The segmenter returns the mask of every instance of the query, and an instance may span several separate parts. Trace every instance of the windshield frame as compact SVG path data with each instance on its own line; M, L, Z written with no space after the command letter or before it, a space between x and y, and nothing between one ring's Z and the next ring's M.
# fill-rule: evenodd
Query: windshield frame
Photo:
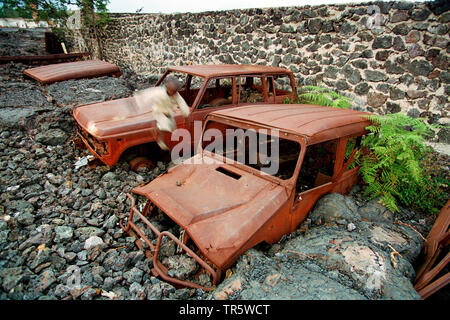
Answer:
M209 114L204 124L200 140L197 149L197 153L201 155L202 159L205 156L219 161L225 165L229 165L280 185L287 187L291 187L295 185L306 149L306 137L277 128L257 124L243 120L236 120L227 118L223 118L213 114ZM284 180L280 178L270 175L250 166L231 159L204 149L203 148L203 141L204 133L209 123L216 122L233 126L237 128L247 130L252 129L258 132L258 130L264 129L269 131L271 135L276 136L280 139L285 139L299 143L300 149L295 169L292 175L289 179Z

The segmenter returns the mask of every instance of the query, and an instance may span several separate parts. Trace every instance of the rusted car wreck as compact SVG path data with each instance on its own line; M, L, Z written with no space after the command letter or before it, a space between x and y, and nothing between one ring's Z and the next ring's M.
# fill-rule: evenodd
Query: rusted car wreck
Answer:
M414 287L424 300L450 283L450 272L446 271L446 268L450 261L450 199L442 209L428 235L421 253L420 259L422 262L416 273L415 283Z
M131 201L130 216L120 224L125 231L137 237L137 245L143 248L143 242L148 246L147 257L153 258L153 274L176 285L209 290L193 281L183 280L169 276L167 268L157 259L164 236L173 241L187 254L193 258L211 275L212 285L218 284L229 267L247 250L262 242L275 243L284 235L295 231L319 198L325 194L333 192L346 194L358 179L354 158L369 121L364 117L367 113L351 110L308 105L269 104L264 106L254 105L218 111L208 114L196 155L176 166L146 185L133 188L132 193L146 197L147 201L142 213L136 208L134 198L128 194ZM279 140L279 157L272 159L279 167L275 174L266 174L267 162L263 158L269 156L275 149L259 149L257 162L253 163L245 157L239 160L239 150L232 146L224 149L209 148L215 140L206 135L210 128L223 133L228 129L250 131L255 133L262 142ZM180 235L158 230L148 219L156 211L162 211L182 229ZM136 225L141 222L149 229L143 230ZM145 236L149 230L154 234L152 238ZM244 152L248 148L244 138Z
M158 81L155 86L163 85L169 75L179 78L184 85L179 92L190 108L190 114L186 119L179 113L175 115L176 127L189 130L194 141L194 129L196 120L203 122L208 113L223 109L227 109L250 104L259 104L280 103L287 98L295 99L297 91L293 74L290 70L282 68L256 65L189 65L169 68ZM139 156L130 162L133 170L143 164L149 164L160 157L160 150L155 143L157 136L155 120L152 115L152 104L144 111L136 109L134 97L127 98L81 106L74 109L73 114L76 121L78 135L93 155L107 165L111 166L115 164L123 153L133 147ZM169 136L166 143L171 149L174 145Z

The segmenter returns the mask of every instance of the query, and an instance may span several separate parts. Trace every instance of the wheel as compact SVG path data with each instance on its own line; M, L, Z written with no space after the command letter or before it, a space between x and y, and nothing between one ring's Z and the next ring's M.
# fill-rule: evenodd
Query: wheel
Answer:
M150 160L146 157L142 156L139 156L129 161L129 163L131 170L136 171L140 168L143 167L145 167L151 170L155 167L155 164Z

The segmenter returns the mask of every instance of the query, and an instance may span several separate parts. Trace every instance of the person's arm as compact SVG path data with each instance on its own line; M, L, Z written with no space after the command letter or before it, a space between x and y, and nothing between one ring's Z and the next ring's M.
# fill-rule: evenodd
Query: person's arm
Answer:
M181 111L183 116L186 118L189 114L190 110L188 105L187 105L185 101L179 93L177 92L174 96L174 98L177 104Z

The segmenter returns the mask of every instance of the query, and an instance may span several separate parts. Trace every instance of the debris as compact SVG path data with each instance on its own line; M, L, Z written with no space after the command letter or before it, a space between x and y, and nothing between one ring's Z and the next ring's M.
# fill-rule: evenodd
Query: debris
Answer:
M74 109L73 115L76 122L78 134L83 137L103 163L111 166L117 163L123 151L134 146L156 142L156 135L138 133L143 128L154 129L156 124L148 118L148 113L151 109L152 101L145 101L142 106L138 107L136 96L126 98L116 99L104 102L80 106ZM167 75L180 72L197 81L192 81L191 88L186 88L186 92L183 96L191 108L193 118L201 114L201 118L204 119L206 107L223 108L229 108L233 100L233 89L231 83L221 83L219 91L212 89L209 85L212 81L221 80L229 75L231 66L225 67L221 65L197 65L172 67L157 81L158 85L167 80ZM249 90L258 98L252 99L241 91L240 96L240 102L264 103L264 95L269 95L269 86L264 86L259 90L252 89L248 86L255 78L260 80L264 76L285 77L288 82L287 86L291 90L276 97L281 101L288 97L292 99L296 98L295 82L292 71L284 68L278 68L275 72L271 67L258 65L247 66L233 65L233 74L248 75L250 69L253 76L245 76L247 83L245 93ZM136 170L143 165L153 169L154 165L150 160L142 161L138 159L131 164L132 170ZM195 99L194 92L197 96L196 85L203 94L202 99ZM196 136L194 132L196 126L188 126L191 136ZM92 91L92 88L88 88L84 91ZM83 64L78 61L77 66ZM58 69L64 67L63 63Z
M428 235L421 254L421 264L417 270L414 287L424 300L434 293L450 283L450 273L445 271L445 269L448 265L450 258L449 248L450 244L450 234L449 230L450 222L450 199L441 210Z
M348 193L357 180L357 168L346 170L352 160L352 156L338 168L332 165L332 160L345 151L346 145L338 143L340 137L345 140L349 133L362 138L367 132L364 128L371 122L361 117L368 113L352 110L340 110L330 107L295 105L285 105L276 121L259 114L261 107L257 105L230 112L231 109L224 109L207 116L204 131L217 127L221 130L255 130L267 148L273 139L261 130L272 127L284 132L282 137L290 132L292 139L280 138L279 162L283 164L283 169L269 174L260 164L256 168L246 161L240 166L225 166L225 162L215 161L214 167L203 161L193 169L183 163L171 168L170 174L163 174L144 186L135 187L132 191L147 198L146 209L155 204L182 229L188 231L189 237L204 257L199 257L189 253L192 261L224 273L248 247L249 240L254 245L264 242L271 243L289 233L283 221L290 221L290 229L295 230L306 218L312 207L317 204L310 216L312 221L322 217L325 222L344 226L361 219L358 213L358 207L343 194ZM144 217L148 214L136 206L133 198L127 226L123 228L125 232L135 231L148 245L150 241L141 227L133 221L134 217L140 218L158 237L155 250L157 257L163 247L161 234L180 244L180 240L172 232L159 230ZM187 279L190 272L170 266L167 274L175 283L196 288ZM294 211L290 206L290 201L283 194L301 195L310 191L315 195L296 202ZM306 144L306 150L300 171L294 171L300 156L299 141ZM283 180L292 179L303 181L300 190L298 186L282 184ZM264 114L271 112L279 113L280 106L273 105L264 108ZM346 117L346 130L342 129L338 113ZM317 199L336 188L340 193L332 193L329 198ZM217 272L213 270L213 286L219 283ZM158 270L158 263L154 261L156 273L163 277L165 272ZM190 159L193 163L203 156L199 153ZM260 169L256 180L251 169ZM320 143L311 143L309 139L319 139ZM173 189L170 187L182 183L182 187ZM349 224L350 232L356 228L354 224ZM352 155L360 148L355 145ZM208 140L199 142L201 147ZM205 261L213 262L210 266ZM170 195L166 192L171 188ZM304 121L306 115L309 121ZM278 199L274 205L273 199ZM305 133L309 138L305 140Z
M84 78L88 76L91 77L99 77L109 75L120 76L119 68L113 64L98 60L86 60L84 61L68 62L48 65L24 70L24 74L44 84L74 79Z
M355 224L351 223L350 222L347 226L347 230L350 232L356 229L356 228Z
M79 158L81 157L79 157L77 161L76 161L74 165L75 165L75 170L78 170L79 168L87 165L89 161L90 160L94 158L94 156L90 155L87 156Z
M397 262L395 257L397 254L400 258L401 257L403 256L390 245L388 243L388 247L393 251L390 254L390 258L393 265L394 269L397 269Z
M410 228L416 232L425 242L426 240L424 236L423 238L423 235L418 231L410 225L402 222L400 221L396 221L395 224L398 224L409 227Z
M103 240L100 237L96 236L90 236L85 242L84 249L88 250L95 247L100 246L104 244Z

